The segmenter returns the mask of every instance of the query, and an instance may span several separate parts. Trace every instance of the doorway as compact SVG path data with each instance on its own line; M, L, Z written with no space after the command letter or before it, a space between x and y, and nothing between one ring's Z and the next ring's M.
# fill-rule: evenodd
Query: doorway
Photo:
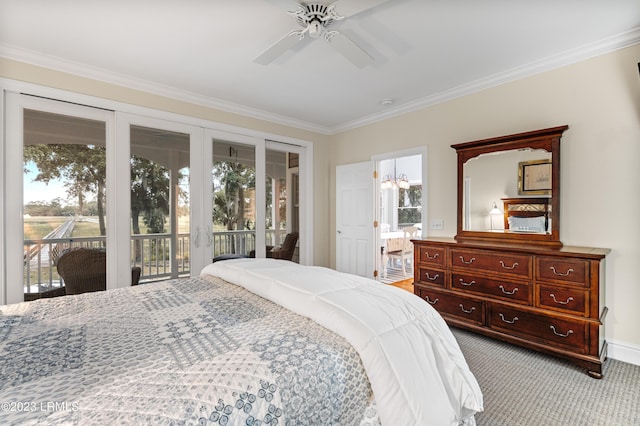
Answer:
M426 193L423 189L426 178L426 149L421 149L391 153L377 158L376 165L379 186L376 192L378 209L376 213L378 225L376 234L379 250L377 267L379 280L384 283L390 284L406 281L413 282L413 245L409 240L423 236L423 225L426 221L424 216L426 201Z
M427 222L426 213L427 193L421 189L426 188L427 174L427 147L423 146L416 148L372 157L371 161L336 166L336 233L335 262L337 270L390 283L400 280L413 280L413 262L411 254L405 254L405 270L400 277L396 274L389 275L391 260L387 256L391 250L387 245L388 240L404 237L404 229L408 227L416 227L419 231L416 238L426 234L422 230ZM395 262L395 266L401 271L401 264ZM386 277L383 267L387 268Z

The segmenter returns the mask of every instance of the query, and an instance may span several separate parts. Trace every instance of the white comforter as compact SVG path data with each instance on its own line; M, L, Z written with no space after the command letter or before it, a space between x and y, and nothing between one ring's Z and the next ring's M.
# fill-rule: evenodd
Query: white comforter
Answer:
M381 284L373 280L339 272L327 268L301 266L292 262L269 259L234 259L209 265L203 269L202 274L215 275L311 319L347 339L359 354L369 377L383 425L445 425L474 424L474 413L483 410L482 394L476 380L470 371L454 337L441 317L432 307L412 294L397 288Z

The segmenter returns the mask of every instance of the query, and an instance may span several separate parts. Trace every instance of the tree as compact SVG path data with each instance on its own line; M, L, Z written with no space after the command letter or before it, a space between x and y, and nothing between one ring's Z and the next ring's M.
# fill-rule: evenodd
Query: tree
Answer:
M132 230L134 234L140 234L139 218L142 213L144 222L147 227L147 233L163 233L167 215L170 211L170 176L166 168L152 161L133 155L131 161L131 206ZM136 243L134 247L136 261L141 258L142 248Z
M105 215L104 211L105 195L106 163L106 150L103 146L75 144L44 144L40 145L28 145L24 147L25 170L27 162L34 161L40 172L34 180L47 183L55 179L63 179L68 195L78 198L79 214L84 214L86 192L95 194L100 231L100 235L106 235Z
M106 149L102 146L74 144L25 145L24 152L25 171L27 162L32 161L40 171L34 180L47 183L55 179L63 180L68 196L78 199L78 214L89 215L97 215L99 220L100 235L106 235L105 216L106 173ZM169 174L165 168L149 160L133 156L131 162L131 177L132 185L131 194L133 233L140 233L138 218L143 212L143 219L148 228L148 233L162 233L169 210ZM95 194L95 202L87 201L87 194Z
M138 235L140 231L138 220L139 216L143 213L143 220L148 229L148 233L163 233L165 230L166 217L170 211L170 179L168 170L164 167L150 160L133 155L131 161L131 207L133 226L133 232Z
M222 161L214 164L213 172L214 182L214 204L213 219L214 223L221 223L225 226L227 230L241 230L245 228L246 221L244 217L245 203L245 191L250 188L255 188L255 170L241 163ZM220 183L216 189L216 180Z
M214 223L220 223L224 225L227 230L244 230L248 223L244 216L245 210L245 191L250 188L255 188L255 170L243 164L236 162L221 161L214 164L213 173L214 193L212 219ZM232 233L230 240L232 252L235 252L236 248L235 236Z
M399 196L398 222L402 224L409 224L418 223L422 221L421 207L422 187L421 185L411 185L410 189L399 189Z
M72 206L62 206L62 199L56 198L49 202L41 201L37 201L26 203L24 206L24 213L33 216L70 216L75 214L76 207Z

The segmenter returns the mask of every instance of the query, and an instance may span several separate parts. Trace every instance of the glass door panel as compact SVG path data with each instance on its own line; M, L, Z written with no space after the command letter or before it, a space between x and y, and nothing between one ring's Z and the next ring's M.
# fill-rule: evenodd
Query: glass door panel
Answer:
M131 175L131 266L141 268L141 281L175 278L182 276L188 276L190 272L189 258L190 210L189 202L190 138L189 134L154 128L132 125L130 129Z
M256 226L256 146L214 139L212 143L212 167L210 173L212 184L212 213L211 217L212 243L212 258L221 255L255 256Z
M299 185L299 154L267 148L266 153L266 233L267 251L266 256L298 261L299 257L297 246L299 231L299 195L298 191Z
M24 247L23 278L24 300L32 300L42 297L62 294L65 281L75 280L74 271L67 272L62 278L58 273L58 260L67 253L81 247L99 251L106 265L106 193L107 189L106 170L106 123L102 121L26 108L23 112L23 225ZM103 270L104 278L106 287L106 270Z

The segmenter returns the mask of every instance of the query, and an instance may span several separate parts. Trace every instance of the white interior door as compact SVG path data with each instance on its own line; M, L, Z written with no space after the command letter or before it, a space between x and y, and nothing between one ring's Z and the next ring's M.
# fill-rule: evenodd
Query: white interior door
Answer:
M374 162L364 162L346 165L337 166L336 171L336 270L366 277L374 277L375 266L374 235L373 227L375 206L374 189Z

